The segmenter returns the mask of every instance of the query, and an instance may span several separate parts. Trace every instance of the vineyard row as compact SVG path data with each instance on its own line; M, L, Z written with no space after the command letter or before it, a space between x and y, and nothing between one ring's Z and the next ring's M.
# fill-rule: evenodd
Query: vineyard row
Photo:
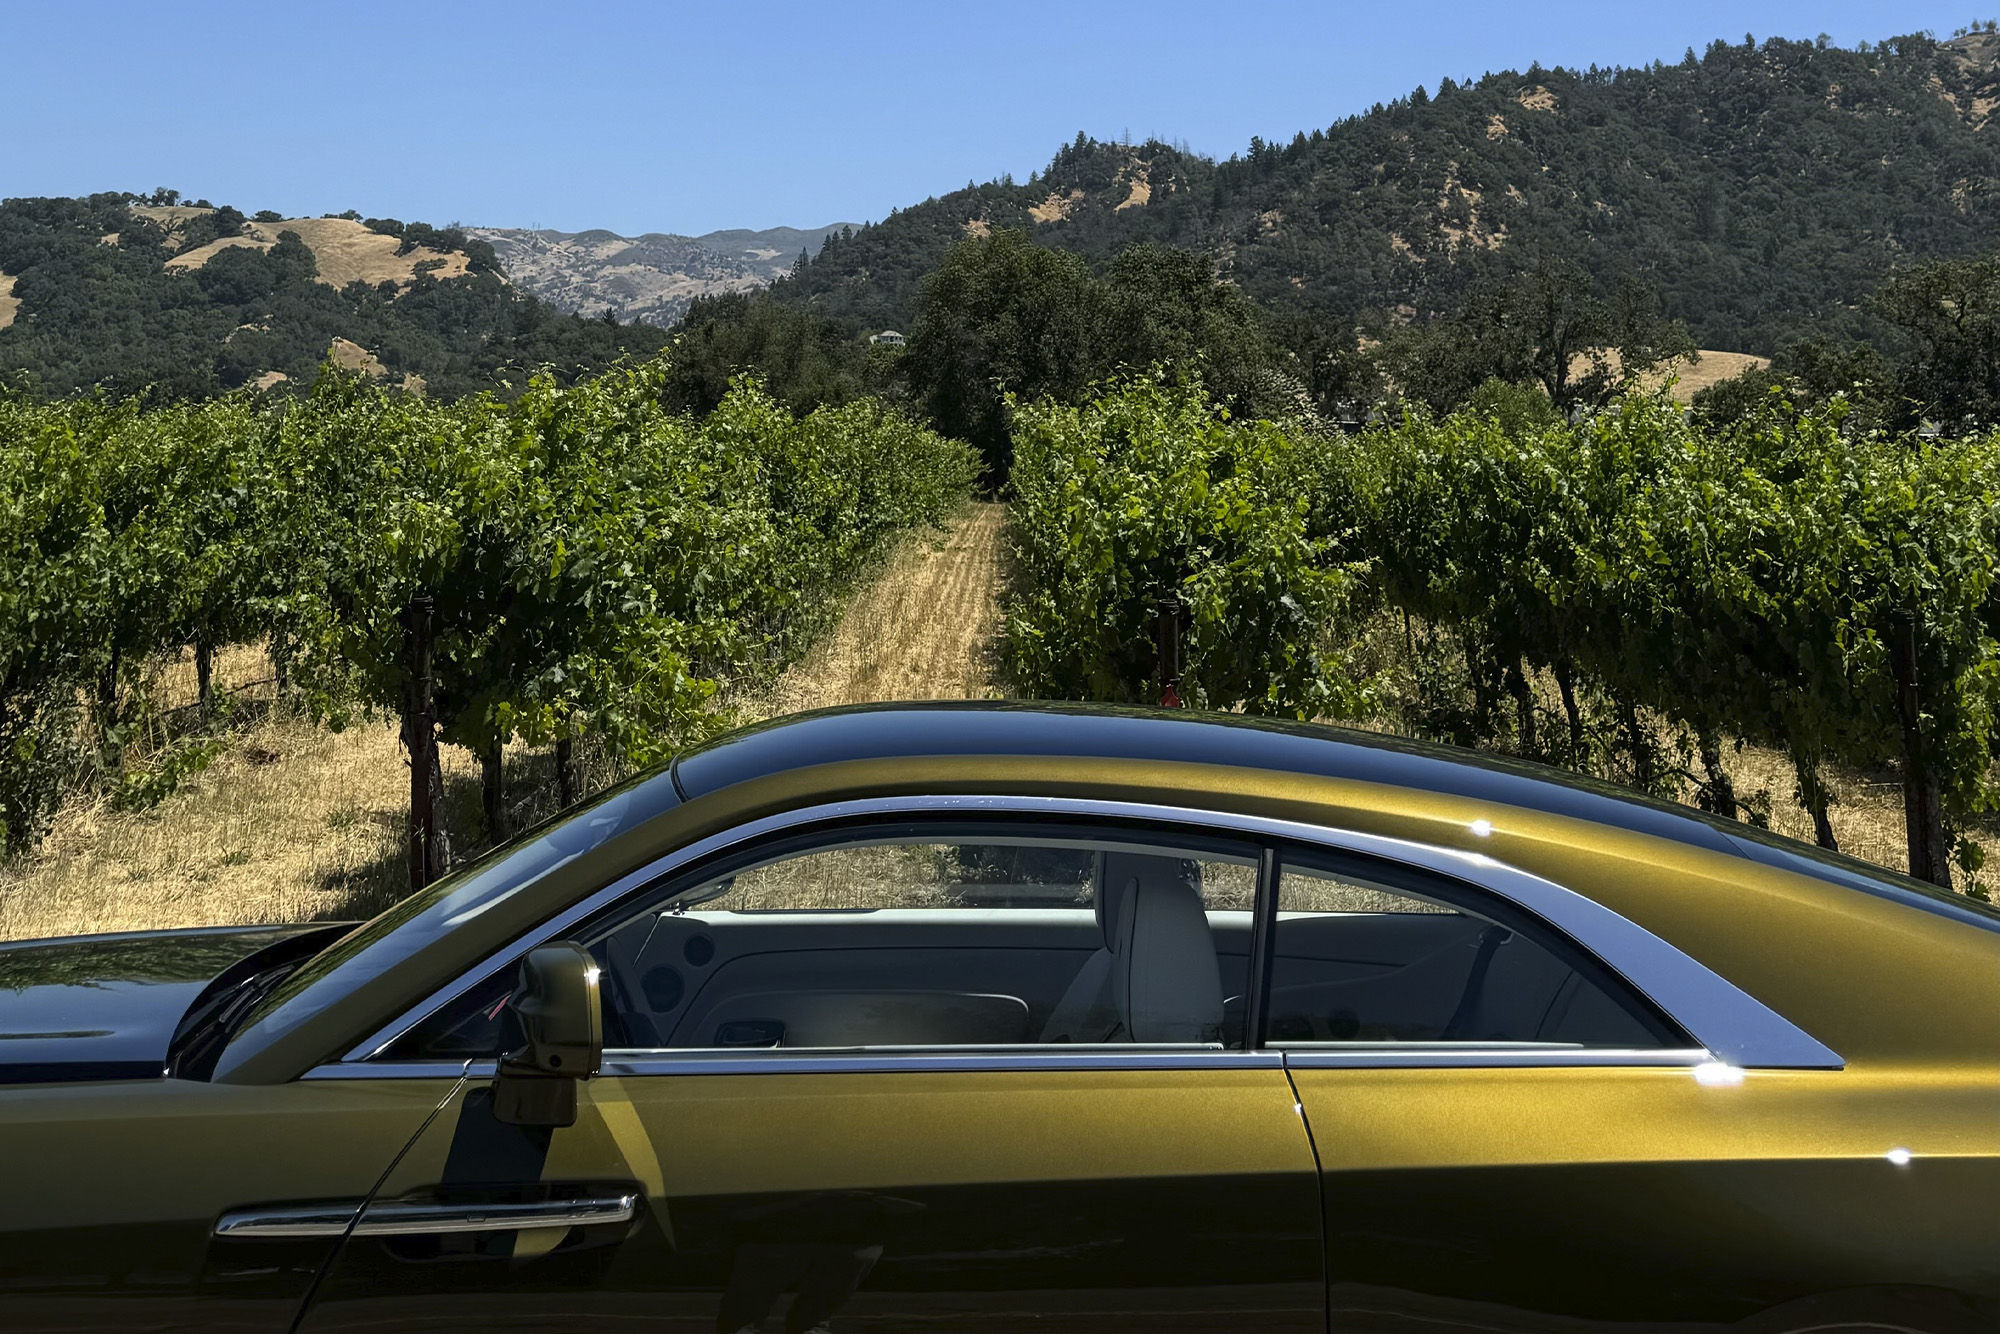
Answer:
M1344 437L1226 418L1196 387L1137 379L1083 407L1021 406L1015 416L1012 526L1016 584L1008 612L1010 665L1027 694L1153 703L1169 690L1189 705L1300 717L1370 716L1387 675L1416 679L1410 726L1443 738L1603 772L1614 750L1618 776L1645 789L1672 791L1677 769L1697 776L1699 802L1720 816L1745 817L1721 753L1734 740L1786 751L1822 844L1831 847L1826 766L1895 770L1904 788L1910 873L1944 887L1978 871L1979 847L1963 834L1995 802L1996 712L2000 702L2000 436L1932 442L1845 431L1842 408L1800 412L1777 396L1735 426L1705 432L1665 398L1632 397L1572 425L1531 395L1504 393L1440 421L1414 418ZM1382 663L1383 623L1394 626L1395 663ZM1661 739L1660 718L1680 740L1687 764Z
M969 492L975 466L967 450L870 401L796 417L746 381L700 422L660 408L664 364L655 361L565 388L543 378L510 404L477 397L444 406L327 373L310 397L285 407L232 399L152 410L88 399L44 404L0 397L0 851L31 845L78 783L117 783L145 700L137 685L147 659L193 647L203 711L224 706L208 687L214 651L230 643L268 642L286 697L336 727L365 712L398 718L412 761L412 878L435 876L448 856L434 814L441 784L437 745L461 744L481 757L496 820L501 747L513 741L556 746L559 781L569 783L571 745L589 736L630 764L647 764L719 725L719 690L775 673L835 611L841 591L895 533L939 520Z

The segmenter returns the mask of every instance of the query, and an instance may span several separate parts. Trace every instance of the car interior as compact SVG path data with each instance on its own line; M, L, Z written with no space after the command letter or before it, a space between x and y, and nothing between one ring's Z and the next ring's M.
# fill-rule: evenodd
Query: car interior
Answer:
M1031 1048L1064 1045L1242 1047L1253 921L1248 898L1252 860L1130 844L1029 841L944 843L890 840L822 848L741 868L668 895L589 942L603 973L606 1047L613 1050ZM1440 900L1290 869L1281 883L1266 1041L1303 1048L1412 1043L1651 1047L1671 1038L1600 969L1577 966L1574 952ZM500 1044L507 979L498 977L397 1044L393 1057L491 1055Z

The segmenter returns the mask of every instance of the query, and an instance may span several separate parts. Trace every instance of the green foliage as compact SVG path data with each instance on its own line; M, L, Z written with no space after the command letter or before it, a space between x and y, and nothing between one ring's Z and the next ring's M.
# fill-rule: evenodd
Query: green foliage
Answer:
M449 404L393 392L328 366L307 398L285 403L238 397L151 409L93 399L43 404L0 397L0 851L32 844L68 788L94 782L130 806L155 803L214 756L210 738L177 740L147 764L126 764L121 749L143 709L133 693L140 667L158 654L267 640L299 703L338 726L357 713L390 713L415 726L405 615L419 602L432 608L435 735L489 756L511 742L595 737L629 765L658 759L723 722L719 688L763 681L804 647L853 578L900 531L940 520L969 490L971 455L876 402L859 401L796 417L746 380L699 422L661 406L670 368L655 360L570 385L543 374L511 403L480 395ZM77 748L79 696L91 699L95 755ZM203 709L212 722L227 714L219 699Z
M1009 616L1009 654L1030 693L1121 701L1152 699L1159 686L1157 599L1171 593L1192 610L1185 695L1210 706L1334 716L1374 686L1349 650L1364 619L1400 614L1411 700L1404 722L1443 738L1609 773L1649 791L1671 792L1693 777L1711 810L1744 814L1721 766L1720 738L1733 736L1790 750L1801 798L1831 846L1822 765L1901 772L1910 809L1912 874L1948 884L1955 839L1960 874L1970 874L1961 832L2000 801L1994 769L2000 690L2000 435L1934 442L1844 431L1846 405L1799 410L1776 391L1712 430L1662 397L1630 396L1570 424L1541 392L1491 382L1448 419L1415 414L1353 437L1225 420L1194 391L1132 383L1083 408L1024 408L1016 427L1016 590ZM1533 681L1559 683L1563 713L1546 717Z
M1185 622L1179 693L1196 706L1305 717L1348 711L1359 699L1337 653L1356 574L1337 559L1336 544L1309 531L1306 455L1292 437L1270 422L1234 423L1216 409L1198 384L1133 380L1080 408L1045 402L1020 408L1016 425L1012 537L1016 576L1007 611L1009 657L1020 687L1033 696L1158 703L1165 685L1155 631L1163 608Z
M754 373L772 394L801 413L882 393L888 388L886 366L875 365L865 345L835 325L804 310L774 302L764 295L732 294L696 299L675 329L674 349L664 394L669 406L700 415L712 411L723 399L736 376Z
M2000 426L2000 255L1922 265L1898 272L1878 292L1873 303L1882 316L1902 333L1909 348L1896 380L1902 424L1928 422L1954 435Z
M1599 298L1586 271L1572 264L1545 262L1512 279L1479 283L1455 313L1419 324L1392 326L1384 331L1381 361L1386 375L1406 396L1437 412L1448 412L1465 403L1475 387L1490 381L1536 385L1559 410L1602 406L1660 364L1694 351L1684 327L1660 317L1653 292L1629 278L1611 299Z
M205 736L186 739L167 748L146 766L129 770L122 776L112 793L111 802L115 809L130 811L150 809L178 791L190 779L208 769L227 747L226 737Z
M1005 476L1008 464L1010 395L1023 402L1081 403L1098 380L1157 367L1201 378L1226 407L1242 415L1282 416L1306 408L1304 386L1284 373L1287 362L1257 309L1233 288L1219 281L1207 259L1169 247L1143 244L1120 254L1099 280L1075 256L1036 245L1023 233L1010 230L960 242L925 282L900 372L941 431L971 441L980 451L992 479Z
M1009 424L1004 395L1013 393L1025 402L1048 398L1074 402L1091 379L1092 283L1087 267L1073 256L1033 245L1022 232L1005 231L987 238L964 241L948 252L938 270L926 280L903 363L939 430L975 444L996 477L1005 475Z

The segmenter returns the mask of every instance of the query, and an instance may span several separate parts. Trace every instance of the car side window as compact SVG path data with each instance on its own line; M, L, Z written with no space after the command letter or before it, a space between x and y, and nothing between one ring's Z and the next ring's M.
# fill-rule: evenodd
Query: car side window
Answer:
M1492 910L1486 913L1439 894L1436 887L1375 878L1356 866L1288 857L1280 875L1266 1038L1270 1046L1305 1049L1395 1044L1515 1045L1633 1049L1684 1045L1684 1040L1609 971L1541 923Z
M602 968L607 1048L615 1050L857 1050L1077 1046L1241 1047L1258 849L984 826L974 829L854 832L726 865L660 892L583 938ZM494 979L398 1042L391 1058L432 1059L493 1054L504 1040L505 979Z

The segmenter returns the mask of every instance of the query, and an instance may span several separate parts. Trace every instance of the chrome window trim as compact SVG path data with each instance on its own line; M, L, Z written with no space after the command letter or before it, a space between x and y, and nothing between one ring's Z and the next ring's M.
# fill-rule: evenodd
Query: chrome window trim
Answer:
M485 959L345 1053L343 1063L370 1061L426 1016L537 944L554 939L616 901L698 860L777 834L835 821L866 817L1007 814L1049 819L1106 818L1275 840L1374 857L1465 882L1557 927L1672 1018L1713 1060L1744 1069L1843 1069L1844 1059L1790 1021L1665 940L1585 895L1481 854L1376 835L1266 817L1145 803L1019 795L913 796L855 799L792 810L752 821L675 850L597 891ZM1407 1063L1415 1053L1383 1051L1380 1060ZM1570 1064L1567 1053L1549 1053L1545 1064ZM784 1057L813 1063L817 1070L831 1057ZM1202 1053L1202 1064L1232 1053Z
M606 1053L601 1073L624 1076L834 1073L953 1073L979 1071L1238 1070L1280 1070L1282 1055L1274 1051L1189 1050L1083 1051L923 1051L854 1053L831 1051L815 1054L802 1050L769 1053L681 1051Z
M1320 1069L1547 1068L1661 1067L1692 1068L1716 1060L1706 1049L1541 1048L1531 1044L1448 1046L1377 1044L1346 1049L1269 1047L1252 1051L1205 1050L991 1051L982 1052L921 1050L865 1053L796 1050L755 1053L688 1049L669 1051L608 1051L599 1073L617 1077L833 1073L911 1073ZM463 1071L469 1079L493 1078L498 1062L486 1059L465 1067L429 1062L347 1062L319 1066L302 1077L313 1080L438 1078Z
M308 1071L300 1078L310 1080L351 1079L456 1079L462 1076L469 1079L491 1079L496 1072L497 1060L486 1059L469 1062L419 1061L394 1061L380 1060L364 1062L347 1061L323 1064Z
M1565 1051L1542 1051L1520 1048L1470 1046L1456 1049L1388 1046L1377 1050L1306 1049L1280 1048L1287 1069L1414 1069L1459 1068L1503 1069L1630 1068L1693 1068L1715 1061L1714 1054L1702 1048L1654 1049L1583 1048Z

